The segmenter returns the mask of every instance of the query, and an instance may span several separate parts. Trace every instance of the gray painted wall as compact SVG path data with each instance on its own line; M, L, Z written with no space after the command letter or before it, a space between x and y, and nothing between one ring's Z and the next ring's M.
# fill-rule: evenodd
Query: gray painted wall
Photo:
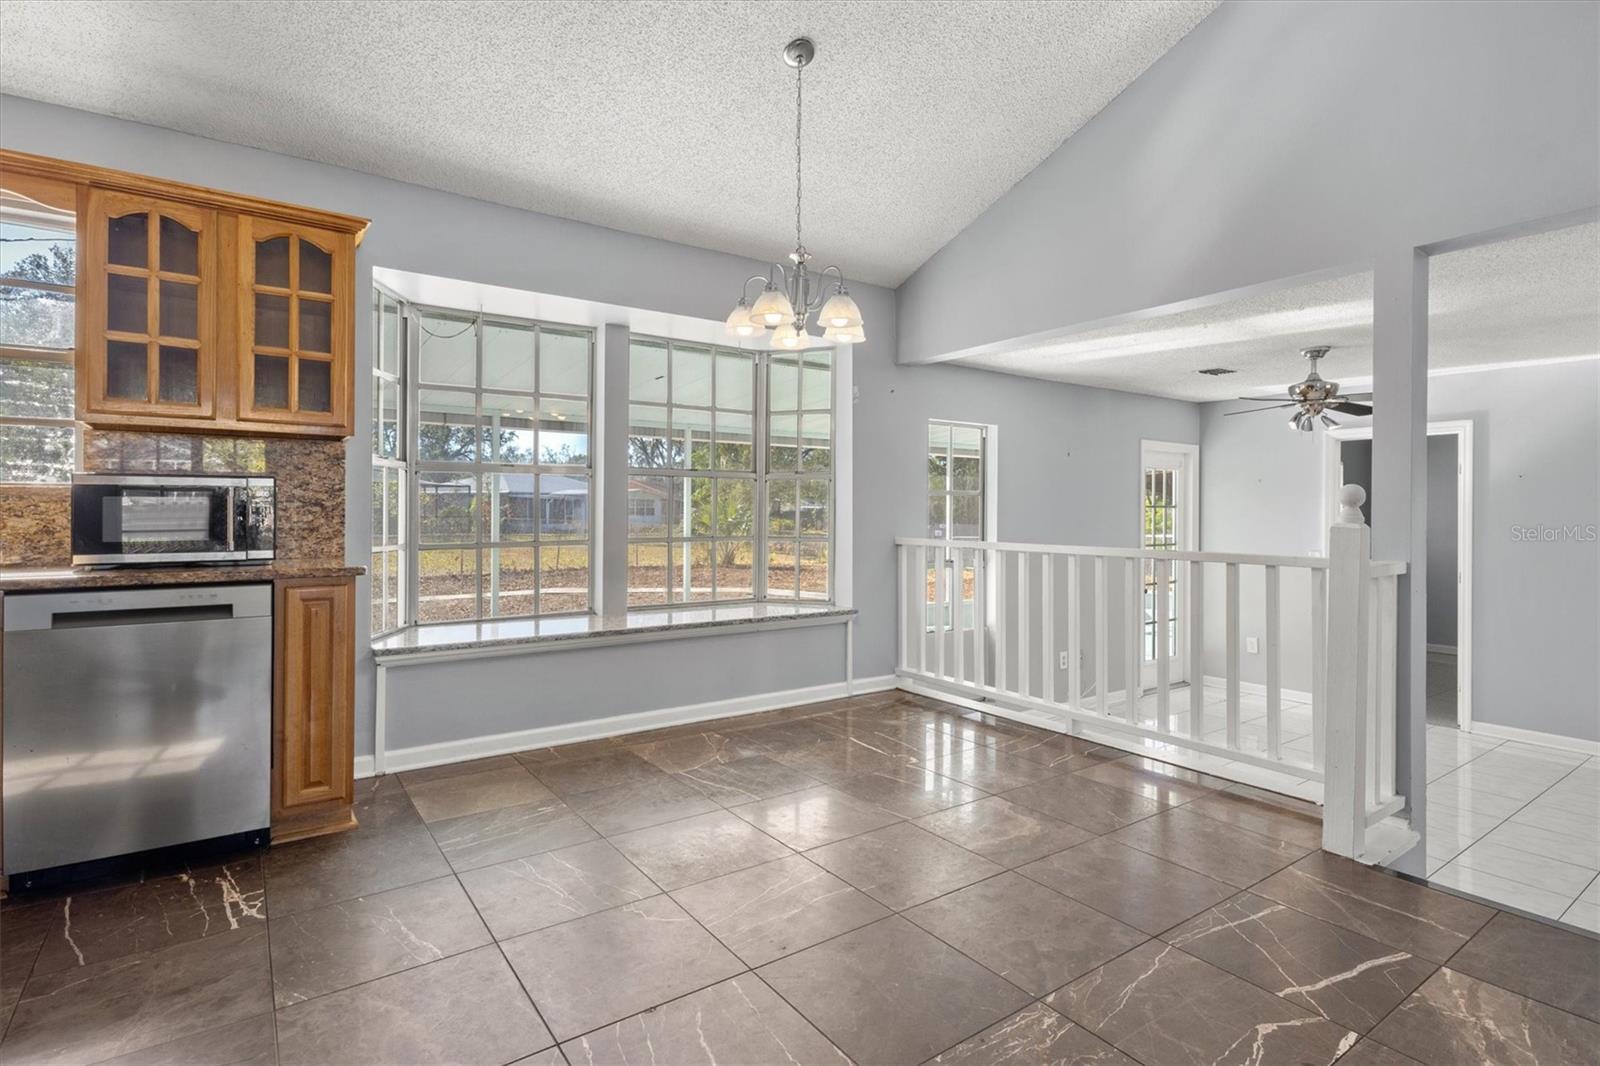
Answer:
M1600 738L1600 679L1595 650L1600 647L1600 544L1593 531L1600 522L1600 360L1431 377L1429 420L1471 420L1474 426L1473 617L1473 713L1476 720L1593 741ZM1202 549L1304 554L1323 551L1323 434L1293 434L1276 418L1221 418L1235 403L1201 405ZM1310 665L1285 651L1283 682L1287 688L1308 688ZM1441 496L1453 500L1454 472L1430 474L1430 512ZM1448 587L1455 563L1435 569L1430 559L1430 602L1441 579ZM1284 587L1284 619L1292 620L1307 608ZM1244 593L1243 630L1259 623L1260 611ZM1241 663L1244 680L1260 681L1259 659L1244 656ZM1222 649L1208 646L1208 673L1221 674Z
M1586 3L1323 2L1225 3L914 274L900 289L900 359L912 361L1332 268L1367 268L1383 250L1405 249L1594 206L1600 184L1600 5Z
M894 669L895 598L894 537L926 534L925 421L936 416L998 425L999 536L1015 539L1122 545L1135 544L1139 438L1195 442L1199 432L1195 405L950 367L922 368L897 366L895 294L867 285L852 285L872 339L855 350L855 527L856 675L883 676ZM720 320L742 279L764 267L754 261L504 207L342 169L12 97L0 97L0 145L17 149L363 215L374 222L357 256L357 291L365 291L377 266ZM481 660L469 664L416 666L395 675L396 747L620 713L615 708L652 709L834 682L843 678L838 655L776 655L772 638L748 644L740 637ZM356 374L357 432L347 449L347 558L365 563L369 538L369 377ZM360 612L357 752L372 752L373 677L365 612ZM371 350L370 316L357 315L357 359ZM591 677L607 677L604 692L587 696ZM463 702L461 684L485 697Z
M1456 580L1459 530L1457 490L1457 436L1439 435L1428 438L1428 480L1427 545L1429 586L1427 592L1427 643L1455 648L1457 631L1458 587Z

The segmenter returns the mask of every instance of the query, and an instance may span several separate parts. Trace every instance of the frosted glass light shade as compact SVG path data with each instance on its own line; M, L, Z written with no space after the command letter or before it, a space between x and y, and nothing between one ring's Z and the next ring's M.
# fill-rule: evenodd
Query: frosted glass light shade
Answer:
M823 335L826 340L837 343L849 343L856 344L865 342L865 335L862 327L858 325L853 327L831 327L825 330Z
M792 319L794 312L791 302L783 292L775 288L769 288L762 292L751 309L750 316L753 321L768 327L776 327Z
M819 322L826 328L848 328L859 327L863 324L861 314L853 298L846 292L837 292L823 304L818 315Z
M742 298L728 317L725 324L727 332L738 337L750 337L761 331L762 327L751 318L751 308Z
M819 336L804 331L803 327L799 330L791 323L786 323L773 332L770 340L774 349L796 351L827 346L828 342Z

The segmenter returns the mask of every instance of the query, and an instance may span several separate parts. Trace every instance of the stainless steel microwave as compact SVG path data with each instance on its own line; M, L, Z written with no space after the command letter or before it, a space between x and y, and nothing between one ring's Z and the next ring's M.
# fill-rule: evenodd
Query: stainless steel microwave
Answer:
M115 566L263 562L274 559L275 485L273 478L169 475L80 475L73 476L71 503L72 560L74 565Z

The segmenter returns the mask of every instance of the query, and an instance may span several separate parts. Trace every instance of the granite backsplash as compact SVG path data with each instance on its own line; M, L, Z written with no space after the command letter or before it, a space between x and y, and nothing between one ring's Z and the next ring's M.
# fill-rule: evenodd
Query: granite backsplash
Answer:
M277 556L282 560L344 558L345 481L343 441L234 437L83 430L83 468L87 472L265 474L276 478ZM0 567L62 567L70 563L69 491L66 487L0 485Z

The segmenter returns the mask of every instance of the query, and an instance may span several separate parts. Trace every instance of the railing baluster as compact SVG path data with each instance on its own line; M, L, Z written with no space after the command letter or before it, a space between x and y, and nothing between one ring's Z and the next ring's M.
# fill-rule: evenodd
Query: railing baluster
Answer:
M1381 753L1378 781L1378 799L1383 802L1394 795L1395 782L1397 617L1397 576L1385 576L1380 587L1379 684L1380 688L1378 724L1379 746Z
M1106 556L1096 556L1094 560L1095 604L1095 680L1097 712L1104 717L1108 714L1109 667L1108 662L1108 629L1109 623Z
M924 547L916 550L916 569L912 597L916 603L919 616L914 631L916 635L917 647L916 657L918 672L924 674L928 672L927 654L928 648L928 594L927 585L929 549Z
M1010 624L1010 616L1008 598L1007 551L997 549L995 557L996 622L995 635L996 639L995 658L996 688L1001 693L1007 692L1008 666L1007 660Z
M1156 619L1157 727L1164 734L1171 734L1170 712L1170 663L1169 630L1171 626L1171 605L1169 601L1170 561L1165 559L1157 559L1154 567L1155 593L1157 606Z
M1130 557L1125 562L1124 572L1127 589L1126 599L1132 614L1132 627L1128 630L1130 637L1125 649L1125 718L1130 723L1137 724L1142 720L1138 707L1141 685L1142 642L1144 629L1142 579L1142 560Z
M963 613L965 558L966 549L957 547L953 550L952 589L950 596L952 617L954 664L954 679L959 684L966 684L966 623Z
M1312 728L1312 767L1318 771L1323 770L1325 765L1325 726L1327 699L1327 589L1328 571L1320 569L1310 571L1311 584L1312 678L1311 700Z
M1204 615L1204 592L1205 580L1204 563L1197 560L1189 563L1189 586L1188 590L1190 614L1189 629L1189 653L1187 666L1190 710L1188 736L1200 740L1204 735L1204 688L1205 666Z
M897 583L896 591L898 603L896 614L896 627L897 642L896 665L897 669L909 666L909 652L908 635L910 631L910 619L907 600L907 559L910 549L903 545L897 545L895 556Z
M934 581L935 595L934 625L935 645L935 659L937 675L942 679L946 677L946 659L945 636L947 625L945 612L947 591L946 564L948 557L948 548L935 549Z
M1267 716L1267 746L1269 757L1276 759L1281 755L1281 715L1280 640L1280 575L1278 566L1268 565L1265 569L1265 627L1264 640Z
M1054 639L1055 621L1054 556L1048 552L1041 555L1042 594L1041 599L1041 633L1042 653L1041 658L1042 698L1048 702L1055 702L1057 664Z
M1022 552L1017 554L1016 573L1018 613L1017 650L1017 678L1016 691L1025 698L1031 693L1030 649L1031 637L1030 557L1028 553Z
M1380 639L1382 624L1381 592L1382 578L1372 580L1367 601L1369 615L1366 633L1368 644L1366 680L1367 694L1365 721L1366 737L1366 761L1367 765L1365 801L1368 809L1376 805L1381 791L1379 768L1382 760L1378 721L1381 714L1382 688L1380 681L1381 665Z
M1067 556L1068 647L1067 704L1076 709L1081 707L1081 630L1082 626L1080 561L1078 556Z
M1237 563L1227 563L1226 568L1226 700L1227 748L1238 751L1240 747L1240 645L1239 622L1239 568Z
M989 549L985 547L973 547L973 678L981 689L989 687L989 670L986 663L989 652L989 615L987 608L986 576L989 571Z

